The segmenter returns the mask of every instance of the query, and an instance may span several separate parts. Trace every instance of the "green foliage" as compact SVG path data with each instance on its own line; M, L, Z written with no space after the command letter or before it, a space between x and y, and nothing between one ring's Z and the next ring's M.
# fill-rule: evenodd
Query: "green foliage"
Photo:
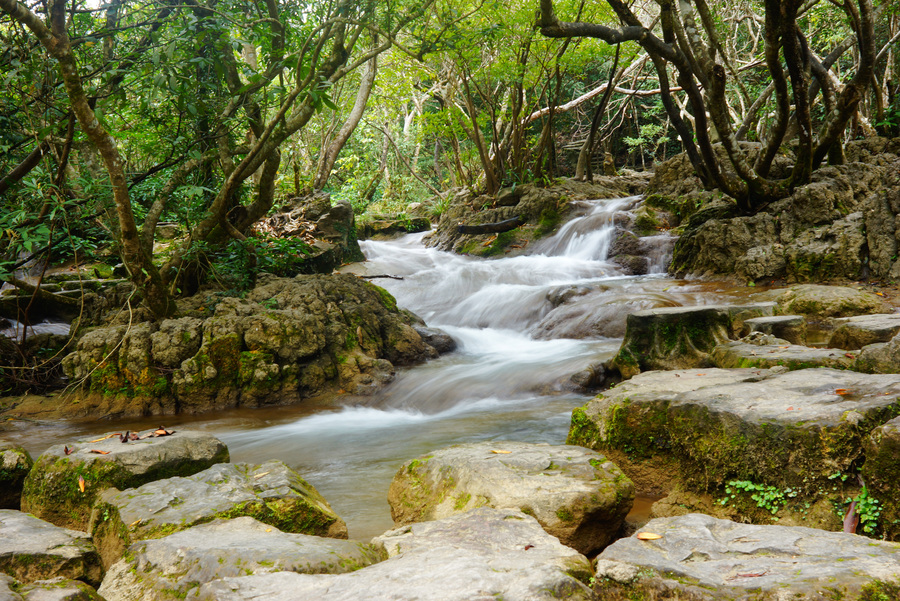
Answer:
M855 502L855 510L859 517L859 524L863 531L868 534L874 534L878 527L878 523L882 510L882 505L880 501L870 495L867 487L863 486L859 493L852 498L845 499L845 503L849 504Z
M798 494L797 490L789 487L782 489L774 486L758 484L750 481L732 480L727 482L725 489L726 496L719 501L719 505L726 505L741 497L749 495L750 499L755 502L756 506L774 515L780 510L788 499L795 498Z
M226 290L245 291L253 287L259 273L270 273L278 276L289 277L308 272L307 258L312 254L311 246L299 239L291 238L249 238L245 241L233 240L223 248L215 248L207 243L199 242L193 245L189 258L194 261L205 263L208 267L207 278Z

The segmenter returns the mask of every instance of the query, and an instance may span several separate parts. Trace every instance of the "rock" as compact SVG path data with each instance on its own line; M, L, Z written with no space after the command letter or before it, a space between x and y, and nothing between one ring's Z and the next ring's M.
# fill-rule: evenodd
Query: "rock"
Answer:
M791 344L786 340L774 338L767 344L752 343L752 334L745 339L721 344L714 348L710 356L712 363L718 368L768 368L778 366L783 366L790 370L824 367L839 369L853 369L856 359L856 353L835 349L814 348Z
M309 534L347 539L347 527L317 490L281 461L271 461L260 465L240 464L219 464L188 477L176 477L152 482L127 490L107 489L98 498L91 517L90 531L107 567L116 561L133 541L156 538L219 518L249 516L288 532Z
M869 344L889 342L900 330L900 314L892 313L890 314L860 315L852 317L835 319L833 323L835 328L827 345L832 347L850 350L860 349Z
M102 574L99 555L87 533L61 528L30 515L14 510L0 510L0 571L24 582L29 582L59 577L81 580L94 585L99 584Z
M736 330L740 330L745 319L773 314L773 306L770 302L749 305L723 306L676 307L654 309L635 312L627 316L625 337L618 353L611 362L626 379L646 370L661 369L675 369L710 365L709 353L719 344L728 341Z
M183 530L160 539L140 541L130 546L126 558L112 566L104 579L99 591L107 601L157 601L183 599L193 588L220 578L285 571L312 574L336 574L354 571L383 560L382 553L369 545L350 541L284 532L249 517L239 517L228 520L220 520Z
M854 369L861 372L868 373L882 373L887 374L896 373L900 373L900 337L896 336L886 343L876 343L868 345L862 348L858 356Z
M797 345L805 346L807 341L807 324L805 318L799 315L781 315L754 318L745 320L741 336L745 336L753 332L759 332L772 335Z
M438 355L412 327L413 320L398 309L395 299L386 291L352 275L303 275L288 279L261 273L256 286L243 298L196 295L179 304L186 318L98 328L80 338L76 351L64 358L63 366L71 380L84 381L77 404L68 404L63 410L72 416L104 414L110 416L189 413L242 406L295 403L309 397L346 392L357 394L371 393L394 378L395 366L417 364Z
M617 371L610 369L608 362L602 362L589 365L587 368L574 374L570 378L570 382L580 391L586 392L608 387L612 384L619 381Z
M873 430L864 440L865 461L860 472L872 498L879 500L883 509L878 521L884 535L890 540L896 540L900 534L900 460L900 416Z
M347 262L363 261L365 258L358 244L356 232L355 214L352 206L349 201L341 199L335 202L316 221L316 236L338 247L340 251L338 265Z
M690 514L679 517L654 519L645 526L644 531L662 535L659 540L641 541L634 536L620 540L607 548L597 559L595 591L600 599L688 599L695 601L738 599L817 601L823 599L887 599L892 597L863 595L879 592L879 583L900 581L900 546L854 535L802 527L764 526L741 524L700 514ZM898 588L889 584L891 592Z
M618 255L632 255L639 256L644 254L645 250L640 238L634 233L623 228L617 228L613 235L614 237L608 252L608 257L614 257Z
M184 431L178 431L171 435L123 443L115 436L92 442L86 440L50 447L39 457L25 481L22 496L22 510L60 526L82 530L86 530L94 501L102 490L109 487L129 488L169 476L194 474L229 458L227 447L219 440L207 433ZM79 488L79 478L84 480L84 493Z
M408 462L401 467L391 483L388 499L395 524L400 525L443 518L481 506L516 509L534 517L548 533L556 537L564 544L586 554L593 553L607 545L620 530L635 498L633 485L617 466L598 453L577 447L499 441L459 445L436 451Z
M217 580L201 586L196 597L197 601L232 601L258 599L277 601L312 599L323 601L358 599L370 601L469 601L477 599L502 599L506 601L540 601L565 598L575 601L593 599L585 583L591 575L590 564L585 557L566 547L542 530L536 520L520 512L482 507L472 511L436 521L415 524L391 531L373 540L373 544L384 548L390 559L348 574L334 575L307 575L288 572Z
M23 601L105 601L94 588L82 582L64 578L55 578L48 580L43 580L20 586L17 589ZM4 599L1 592L0 599Z
M439 354L443 354L451 352L457 349L457 342L447 333L437 328L426 327L413 325L413 329L420 335L424 343L434 348Z
M762 301L776 301L780 314L799 314L818 318L843 317L866 314L893 313L893 308L882 299L873 293L848 287L806 284L791 287L787 289L773 290L754 295L754 299Z
M715 369L645 372L603 393L582 408L574 410L567 442L598 450L614 460L635 483L639 494L651 485L639 471L644 463L665 458L667 471L677 474L686 490L704 491L722 486L732 478L764 485L795 488L803 494L816 494L819 487L831 486L829 476L845 471L862 457L862 436L900 413L900 375L872 375L824 368L787 371L783 368L763 369Z
M425 232L431 229L431 222L425 217L411 217L404 215L398 215L394 217L375 215L359 224L359 236L360 240L373 239L388 239L411 233Z
M0 441L0 509L19 509L21 501L21 496L24 480L34 463L29 453L23 448L8 442Z
M620 267L625 275L645 275L649 270L649 259L643 256L627 255L618 255L612 258L612 262Z

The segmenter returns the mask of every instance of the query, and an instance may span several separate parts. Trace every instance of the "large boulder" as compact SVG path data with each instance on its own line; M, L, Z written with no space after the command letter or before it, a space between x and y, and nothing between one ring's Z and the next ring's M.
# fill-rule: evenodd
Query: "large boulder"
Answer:
M23 448L8 442L0 441L0 509L19 509L21 502L21 494L25 479L33 465L33 461L29 453Z
M312 574L335 574L353 571L383 560L383 554L368 544L285 532L249 517L240 517L229 520L219 520L175 533L160 539L142 541L131 545L125 558L111 567L105 577L99 591L107 601L156 601L184 599L191 590L205 583L221 578L285 571Z
M787 315L799 314L821 319L828 318L837 318L868 314L893 313L893 308L882 298L870 292L844 286L832 286L813 284L803 284L784 289L771 290L755 295L756 299L762 301L775 301L778 305L778 312Z
M900 373L900 335L896 335L889 341L885 343L876 343L867 345L860 350L854 370L869 373Z
M0 510L0 571L23 582L29 582L59 577L81 580L94 585L99 584L102 576L100 557L89 536L85 533L59 527L30 515L14 510Z
M600 599L674 599L696 601L731 599L818 601L826 599L894 599L900 588L900 546L854 535L802 527L741 524L700 514L691 514L679 517L654 519L644 527L644 532L661 536L655 540L641 540L638 534L615 542L597 558L594 590Z
M873 375L824 368L787 371L783 369L714 369L645 372L607 391L574 412L568 442L593 448L609 456L634 480L639 493L649 485L641 471L643 462L664 459L686 489L702 491L716 489L733 479L793 490L812 497L832 484L830 477L852 468L863 456L862 439L869 431L900 414L900 375Z
M888 539L895 540L900 536L900 416L874 429L864 440L865 462L862 467L861 474L872 499L879 501L883 510L878 518L877 526Z
M261 274L255 287L244 299L196 296L183 302L181 309L190 315L183 318L94 329L79 340L76 351L64 358L62 365L71 379L84 383L79 404L68 404L62 409L69 414L139 415L205 411L220 408L293 403L308 397L343 391L366 395L393 379L395 366L417 364L438 354L412 327L413 319L399 310L395 299L384 290L352 275L302 275L290 279Z
M623 525L634 499L634 486L617 466L598 453L579 447L498 441L459 445L436 451L408 462L401 467L391 483L388 499L395 524L400 525L443 518L481 506L516 509L533 516L549 534L555 536L564 544L586 554L595 552L611 542Z
M228 449L220 440L207 433L184 431L177 431L171 435L146 438L125 443L115 434L51 447L41 454L24 482L21 509L60 526L83 530L87 529L92 507L100 492L109 487L124 489L171 476L187 476L229 459Z
M828 344L832 347L851 350L860 349L870 344L887 342L900 332L900 314L896 313L885 314L863 315L844 318L833 319L834 330Z
M99 496L91 516L90 530L107 567L117 560L133 541L157 538L219 518L249 516L288 532L343 538L347 538L347 527L317 490L281 461L271 461L260 465L238 464L218 464L191 476L171 478L148 483L128 490L107 489Z
M806 346L808 327L804 316L796 315L776 315L749 319L744 321L744 325L741 335L745 336L754 332L758 332L786 340L792 344Z
M677 307L650 309L633 313L627 316L625 337L619 351L612 361L612 365L627 379L643 371L659 369L676 369L711 365L709 355L716 346L729 340L742 329L744 320L773 314L773 303L757 303L748 305L719 306Z
M591 575L590 564L587 559L543 531L535 519L517 511L481 508L440 520L409 525L373 539L372 544L384 549L390 559L348 574L332 575L310 575L288 572L221 579L201 586L195 598L199 601L248 601L252 599L266 599L270 601L293 601L297 599L316 599L322 601L361 599L372 601L468 601L476 599L502 599L506 601L549 601L553 599L587 600L594 598L586 583Z

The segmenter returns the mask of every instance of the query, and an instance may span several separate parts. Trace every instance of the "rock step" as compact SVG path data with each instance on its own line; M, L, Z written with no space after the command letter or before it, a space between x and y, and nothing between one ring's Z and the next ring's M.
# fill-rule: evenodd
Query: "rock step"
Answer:
M887 342L900 332L900 313L886 314L862 315L851 317L834 319L833 323L835 328L827 344L832 347L850 350L860 349L870 344Z
M753 332L760 332L764 334L770 334L796 345L806 346L807 340L807 325L805 317L801 315L779 315L746 319L740 336L744 337Z

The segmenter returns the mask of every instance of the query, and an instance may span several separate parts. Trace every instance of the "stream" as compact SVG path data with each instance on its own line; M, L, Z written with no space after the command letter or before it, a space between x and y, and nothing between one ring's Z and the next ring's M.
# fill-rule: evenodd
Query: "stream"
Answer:
M232 461L258 463L277 458L294 467L321 492L347 524L352 539L369 539L393 527L386 498L390 481L403 462L430 451L457 443L502 439L563 444L573 408L584 404L590 397L573 392L568 377L594 363L610 358L618 349L627 313L650 307L728 302L733 292L719 284L671 280L663 272L673 240L665 234L643 239L651 258L648 276L627 276L606 258L618 218L634 207L639 197L577 202L578 217L565 224L556 234L531 245L519 255L489 260L426 249L421 233L389 241L367 241L360 243L368 262L349 267L355 274L402 276L373 280L393 294L401 305L453 336L460 348L424 365L400 371L394 382L374 396L349 398L343 407L298 406L224 411L214 415L158 417L118 422L64 422L37 425L4 437L25 446L35 457L49 445L107 431L155 427L164 421L166 427L211 431L229 446Z

